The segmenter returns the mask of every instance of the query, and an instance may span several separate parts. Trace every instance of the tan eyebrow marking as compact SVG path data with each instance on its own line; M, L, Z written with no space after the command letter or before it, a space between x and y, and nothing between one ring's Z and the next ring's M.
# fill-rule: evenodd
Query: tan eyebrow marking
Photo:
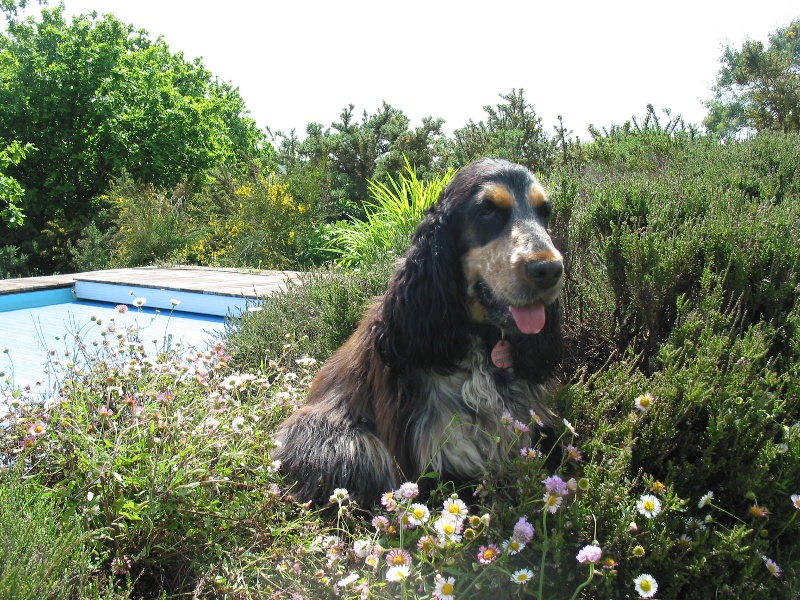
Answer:
M500 208L512 208L514 203L514 199L513 195L507 187L501 184L493 183L484 187L484 189L487 199Z
M535 209L540 207L548 202L548 198L544 190L541 186L537 185L533 185L528 192L528 198L531 206Z

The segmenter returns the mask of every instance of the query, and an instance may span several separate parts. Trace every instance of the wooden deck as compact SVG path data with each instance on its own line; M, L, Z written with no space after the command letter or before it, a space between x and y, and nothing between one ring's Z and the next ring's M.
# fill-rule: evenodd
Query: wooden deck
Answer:
M97 271L63 275L0 280L0 295L60 288L71 287L78 281L136 286L140 287L251 298L260 298L267 297L286 285L287 281L299 281L299 273L291 271L261 271L221 268L182 266L180 267L143 267Z

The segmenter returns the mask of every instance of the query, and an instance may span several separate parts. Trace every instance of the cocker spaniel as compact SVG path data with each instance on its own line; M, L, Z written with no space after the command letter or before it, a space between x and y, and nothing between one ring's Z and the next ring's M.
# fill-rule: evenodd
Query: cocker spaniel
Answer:
M414 232L410 249L399 263L384 294L370 308L351 338L328 359L313 381L304 404L280 426L274 455L293 487L289 492L298 501L326 502L335 488L347 488L351 498L366 508L404 481L415 481L428 471L458 485L478 482L500 466L515 442L529 447L553 424L553 414L545 404L549 383L560 356L561 340L558 298L564 279L563 259L546 229L552 206L547 195L530 170L503 160L481 159L460 170ZM530 431L520 433L507 426L509 422L533 423Z

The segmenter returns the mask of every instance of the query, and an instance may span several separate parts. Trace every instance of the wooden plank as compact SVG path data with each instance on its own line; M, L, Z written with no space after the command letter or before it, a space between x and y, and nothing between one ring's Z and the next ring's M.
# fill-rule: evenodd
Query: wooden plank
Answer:
M202 267L138 267L127 269L111 269L107 270L46 277L21 278L0 280L0 294L5 294L72 286L76 280L136 286L169 290L175 290L253 298L269 296L286 285L287 281L298 281L300 273L292 271L277 271L273 270L257 271L237 269Z

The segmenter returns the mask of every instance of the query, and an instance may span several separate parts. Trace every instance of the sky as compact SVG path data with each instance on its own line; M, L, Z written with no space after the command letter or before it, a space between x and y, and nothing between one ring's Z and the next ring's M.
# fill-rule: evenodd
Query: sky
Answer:
M746 38L767 42L768 33L800 17L798 0L673 0L669 2L628 1L446 0L326 0L234 0L227 2L200 0L63 0L68 14L113 13L120 19L165 40L173 52L182 52L187 59L201 58L205 67L221 80L236 86L257 125L286 132L294 128L301 139L309 122L331 126L348 104L354 104L356 115L376 113L383 101L404 112L416 127L425 116L443 117L447 134L469 122L485 120L484 106L502 103L500 96L520 87L550 134L560 114L572 135L586 139L588 125L607 126L645 115L647 103L682 116L687 123L699 124L706 113L703 102L709 100L725 45L739 47Z

